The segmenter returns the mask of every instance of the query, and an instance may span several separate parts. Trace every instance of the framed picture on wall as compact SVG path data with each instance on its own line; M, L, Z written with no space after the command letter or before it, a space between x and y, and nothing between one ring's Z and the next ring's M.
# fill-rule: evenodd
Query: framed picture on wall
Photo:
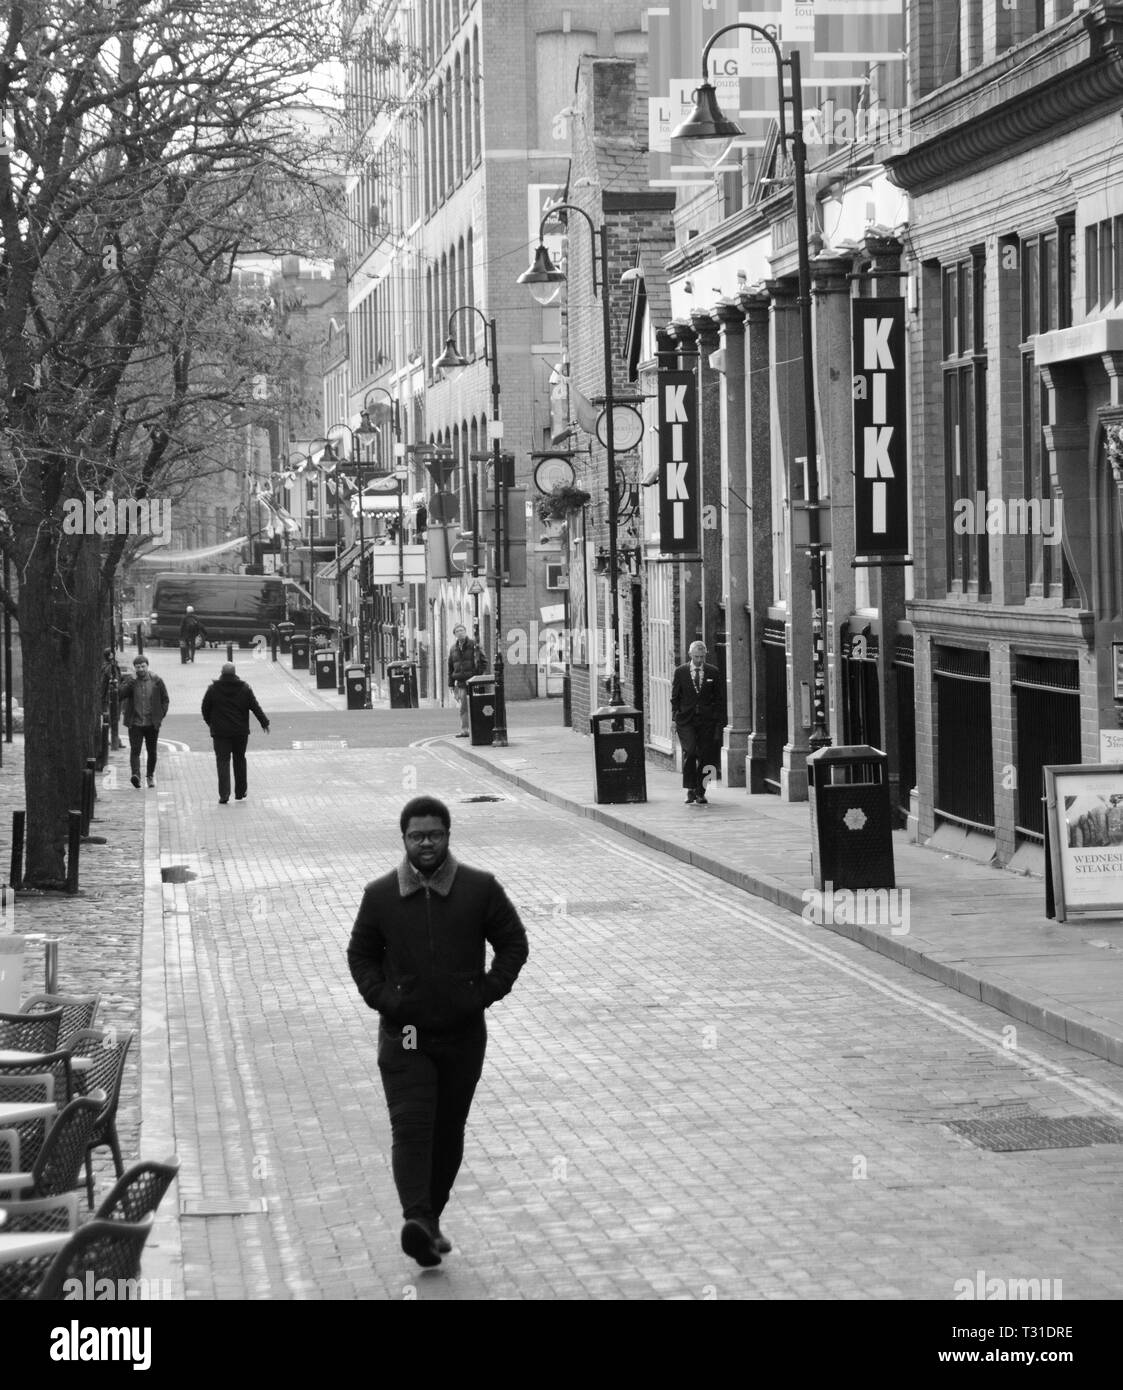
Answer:
M1102 917L1123 916L1123 764L1049 766L1043 769L1046 806L1047 857L1057 920L1064 921L1070 916Z

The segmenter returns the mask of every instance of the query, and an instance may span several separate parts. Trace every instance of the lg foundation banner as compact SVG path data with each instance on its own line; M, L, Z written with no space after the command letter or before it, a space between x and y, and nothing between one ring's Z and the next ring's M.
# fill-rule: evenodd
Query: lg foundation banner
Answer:
M909 551L905 366L905 312L902 298L853 300L853 388L855 548L859 557L901 557Z
M668 371L658 372L659 492L660 548L663 554L697 554L699 550L700 476L698 453L698 412L696 378L692 371Z

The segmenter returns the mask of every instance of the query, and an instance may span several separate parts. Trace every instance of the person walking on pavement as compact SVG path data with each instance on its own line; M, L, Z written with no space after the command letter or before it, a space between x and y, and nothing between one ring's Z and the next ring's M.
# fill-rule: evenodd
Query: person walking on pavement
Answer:
M250 686L238 677L233 663L227 662L222 665L220 677L209 686L203 697L201 711L211 733L217 765L219 804L227 804L230 796L230 768L233 761L235 800L245 800L248 789L248 775L246 753L250 730L249 713L254 714L264 732L268 733L270 725Z
M722 729L727 719L725 682L718 668L706 662L707 649L702 641L695 641L689 647L689 661L675 669L672 682L671 699L672 714L683 755L682 783L686 791L686 803L706 805L706 768L719 766Z
M407 803L399 816L405 854L397 868L366 885L346 953L350 970L365 1004L380 1013L378 1063L392 1129L392 1169L403 1212L401 1248L423 1267L436 1266L452 1247L439 1225L462 1161L467 1118L483 1064L487 1038L484 1011L510 992L528 956L527 936L517 912L493 874L458 863L449 850L451 819L448 807L434 797L420 796ZM485 970L485 941L494 948L490 968Z
M160 677L150 672L148 658L139 654L133 660L134 674L123 678L118 687L122 719L129 736L131 781L134 788L140 788L140 752L142 745L146 750L146 765L147 787L155 787L154 775L157 763L157 743L160 726L166 716L170 702L166 686Z
M197 644L200 638L205 642L207 638L207 633L205 627L197 618L193 606L188 605L179 628L179 641L181 660L181 664L194 663Z
M469 691L468 682L471 677L484 673L486 663L482 652L475 640L468 637L466 629L461 623L453 628L454 641L448 655L448 684L457 695L460 709L461 727L456 737L470 737Z

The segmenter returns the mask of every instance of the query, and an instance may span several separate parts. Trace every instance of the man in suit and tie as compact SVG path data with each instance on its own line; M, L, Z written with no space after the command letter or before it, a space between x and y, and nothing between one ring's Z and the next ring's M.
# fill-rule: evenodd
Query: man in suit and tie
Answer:
M725 682L718 668L706 662L707 649L702 641L696 641L689 647L689 661L674 670L671 693L672 712L683 756L682 774L687 804L707 804L705 777L705 768L719 766L721 739L727 716Z

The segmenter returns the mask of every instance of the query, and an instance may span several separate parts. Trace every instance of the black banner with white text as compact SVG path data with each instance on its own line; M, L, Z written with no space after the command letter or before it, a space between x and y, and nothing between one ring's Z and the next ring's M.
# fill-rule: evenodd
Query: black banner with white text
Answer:
M859 556L902 556L909 552L904 301L900 298L853 300L853 379L855 550Z
M698 459L698 411L696 377L693 371L661 370L658 374L659 498L660 548L663 554L697 553L699 548L700 474Z

